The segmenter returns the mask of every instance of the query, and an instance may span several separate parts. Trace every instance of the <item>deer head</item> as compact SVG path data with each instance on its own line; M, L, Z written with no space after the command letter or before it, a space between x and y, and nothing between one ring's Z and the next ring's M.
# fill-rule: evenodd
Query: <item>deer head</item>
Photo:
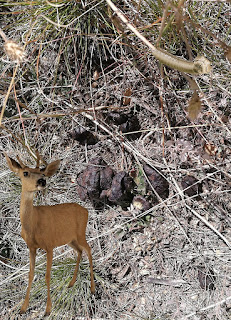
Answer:
M37 156L37 163L35 168L31 168L23 164L23 163L18 156L18 162L13 159L9 157L5 154L5 155L9 168L20 178L24 191L32 192L45 189L46 183L46 177L49 177L53 175L58 169L60 164L60 160L53 161L44 168L39 169L39 160Z

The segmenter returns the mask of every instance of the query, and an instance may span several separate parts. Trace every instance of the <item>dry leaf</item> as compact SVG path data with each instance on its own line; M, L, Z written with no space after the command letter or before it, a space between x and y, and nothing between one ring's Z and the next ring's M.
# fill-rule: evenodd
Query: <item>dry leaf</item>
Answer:
M215 156L217 151L217 149L215 145L211 143L205 143L203 149L204 147L204 150L207 154L211 156Z
M98 70L95 70L93 74L93 80L96 81L99 79L100 74Z
M124 27L120 20L117 16L118 15L114 14L111 16L111 19L117 30L117 32L121 34L122 32L123 34L125 29Z
M231 63L231 47L228 47L227 51L225 52L225 56L227 60Z
M18 62L22 62L22 61L25 56L24 48L19 45L15 42L11 40L7 40L4 45L4 47L8 57L12 60Z
M98 84L95 80L92 84L92 88L97 88Z
M184 177L181 182L182 188L184 189L183 192L190 197L197 196L201 193L202 193L202 183L199 183L199 182L194 176L188 175Z
M127 88L129 89L126 89L123 95L124 96L123 99L123 105L125 105L125 106L130 104L131 100L131 96L132 92L131 88Z
M97 137L94 134L82 127L77 127L70 135L72 139L76 140L82 145L86 145L84 144L91 145L95 145L98 141Z
M216 277L213 270L211 269L205 270L205 268L201 267L198 270L198 277L200 285L201 288L205 290L215 290L215 285Z
M199 112L201 111L201 107L202 107L200 99L196 90L195 90L190 100L189 101L188 111L188 115L191 120L195 120L198 116Z

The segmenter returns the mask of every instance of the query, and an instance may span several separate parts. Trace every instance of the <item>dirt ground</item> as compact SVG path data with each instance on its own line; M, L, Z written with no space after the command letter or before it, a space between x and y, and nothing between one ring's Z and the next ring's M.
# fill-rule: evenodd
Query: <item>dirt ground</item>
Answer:
M224 55L220 55L219 64L214 57L220 49L212 46L212 40L207 40L205 54L212 61L213 69L211 73L195 77L202 106L201 112L194 121L189 119L187 109L193 93L190 89L188 79L178 71L160 66L151 54L139 55L132 48L121 43L112 44L107 52L102 54L100 63L95 57L91 65L87 63L83 67L79 81L77 75L80 65L76 63L74 50L69 53L69 65L65 60L67 56L58 56L59 48L55 41L39 54L39 79L35 77L37 62L31 59L36 56L35 48L29 47L28 60L18 73L16 90L18 99L22 101L20 115L11 94L2 125L0 139L0 189L1 226L0 235L0 319L43 319L46 300L45 270L46 256L44 251L38 249L35 277L31 292L30 305L25 315L18 315L26 291L29 262L28 248L20 235L21 228L19 210L21 188L19 179L9 172L3 151L15 159L18 154L22 161L34 167L35 163L28 151L37 149L47 162L61 158L61 165L57 174L49 179L46 191L36 196L35 204L53 204L69 202L77 202L89 209L89 220L87 230L87 239L92 249L96 289L96 295L90 295L90 276L87 255L83 256L77 281L73 288L66 288L74 271L76 254L67 246L54 249L51 286L53 308L49 319L142 319L163 320L167 319L218 320L231 319L231 204L230 200L231 182L231 167L230 64ZM110 183L106 196L102 196L101 170L109 166L113 171L114 178L120 172L132 183L127 189L125 178ZM1 59L1 79L3 91L7 89L12 75L12 66L6 63L4 55ZM219 9L224 13L219 24L227 23L227 12L230 7L228 1ZM145 202L146 207L136 203L137 195ZM83 180L84 187L82 195L79 188ZM140 49L145 50L144 46L136 42ZM92 180L85 180L89 172ZM57 81L53 83L54 75Z

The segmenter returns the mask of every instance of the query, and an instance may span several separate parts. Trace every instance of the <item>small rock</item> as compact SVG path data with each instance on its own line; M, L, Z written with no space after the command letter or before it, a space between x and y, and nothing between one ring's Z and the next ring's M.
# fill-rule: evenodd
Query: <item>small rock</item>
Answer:
M150 204L143 196L139 195L137 196L135 196L133 200L133 204L134 208L142 211L146 211L146 210L150 209L151 205Z
M166 199L169 195L169 184L168 182L161 173L161 171L157 172L156 170L145 164L143 167L144 169L144 171L147 176L149 180L150 184L149 184L147 180L147 190L153 191L152 188L153 186L153 188L162 199ZM151 187L150 185L151 183Z
M101 170L100 171L100 187L102 190L106 190L110 189L111 185L112 185L112 181L114 174L114 172L110 166L107 166Z
M86 200L88 198L91 200L98 199L100 194L100 172L102 160L101 158L95 158L80 175L77 180L77 191L82 201Z
M125 171L122 171L117 173L114 177L112 181L111 192L110 191L109 201L110 201L119 205L123 208L127 208L130 204L132 202L133 196L131 193L132 188L131 187L131 181L130 183L129 178L131 179Z

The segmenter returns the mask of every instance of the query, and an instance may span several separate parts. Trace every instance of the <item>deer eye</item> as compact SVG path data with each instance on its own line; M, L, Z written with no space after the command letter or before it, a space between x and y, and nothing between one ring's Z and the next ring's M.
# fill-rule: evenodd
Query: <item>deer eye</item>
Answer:
M28 176L28 172L23 172L24 177Z

